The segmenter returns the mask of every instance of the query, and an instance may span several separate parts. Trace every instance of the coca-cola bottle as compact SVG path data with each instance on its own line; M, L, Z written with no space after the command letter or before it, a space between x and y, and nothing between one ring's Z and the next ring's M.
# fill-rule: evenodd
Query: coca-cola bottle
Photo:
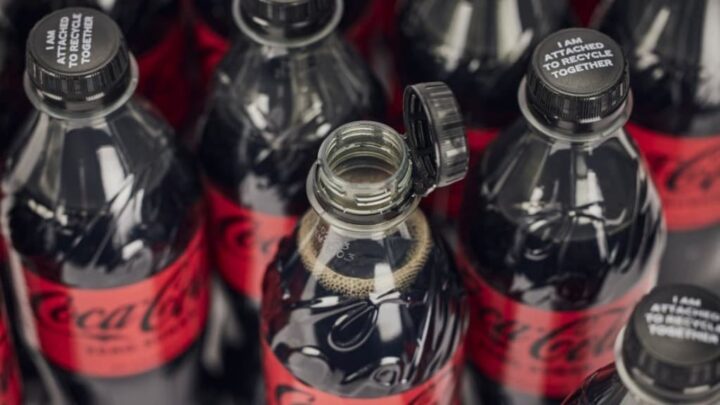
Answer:
M276 252L280 239L291 233L298 218L309 207L305 195L305 177L315 158L320 143L335 128L350 121L379 116L384 110L382 90L368 68L335 30L341 16L342 4L340 0L306 0L289 2L280 0L242 0L237 5L238 23L242 35L217 71L216 82L202 126L197 148L198 158L203 169L210 212L211 247L232 307L232 316L223 320L222 357L228 363L224 374L232 378L232 388L252 389L256 386L250 376L254 371L259 377L258 328L258 312L263 274Z
M569 20L569 8L566 0L406 0L399 16L397 55L401 84L438 80L446 82L457 96L464 115L471 157L471 168L475 164L481 153L499 130L512 122L518 116L516 90L526 70L532 49L545 36L565 26ZM459 182L455 186L435 193L425 204L436 218L455 220L459 212L465 182ZM393 115L400 116L401 92L396 92Z
M717 68L719 55L715 42L720 33L720 2L713 0L668 1L662 0L635 1L629 0L612 2L600 25L603 30L618 41L628 55L636 105L628 130L644 153L662 200L669 231L667 248L661 268L660 283L690 282L720 290L720 169L720 72Z
M561 399L578 386L586 374L612 361L612 343L636 302L654 285L665 235L659 198L635 146L623 128L632 106L626 62L620 47L608 36L592 30L579 28L560 31L544 39L534 51L526 77L520 87L518 99L523 118L497 136L469 180L461 217L461 252L472 308L467 348L473 367L479 397L488 403L541 404Z
M617 340L615 351L615 363L598 370L587 378L580 388L565 401L563 405L670 405L675 404L698 405L711 405L720 403L720 297L711 291L691 285L667 285L655 289L638 304L627 325Z
M4 304L0 303L0 405L20 405L23 399L22 390L21 376L13 343L12 333L9 326L7 314L5 313ZM0 294L0 302L5 298Z
M195 34L196 49L199 63L202 82L206 84L210 83L215 69L231 48L231 43L241 34L238 30L233 11L235 0L193 0L190 12L192 17ZM384 3L390 0L343 0L344 10L338 27L360 50L365 51L372 36L374 25L379 22L373 20L373 11L378 9L377 3ZM302 3L306 0L296 0L295 3ZM336 0L326 0L327 4ZM269 4L274 0L268 0Z
M181 0L129 0L115 1L93 0L5 0L0 3L0 9L5 19L12 22L15 34L15 46L23 47L29 31L38 20L50 12L67 7L89 7L101 10L110 15L121 27L131 51L136 55L141 74L139 92L152 101L163 113L173 126L178 128L187 123L191 107L191 88L188 76L186 31L181 19Z
M408 133L402 136L386 125L368 121L350 123L335 130L321 146L316 163L308 176L308 195L312 208L302 218L294 234L283 241L278 255L265 276L261 320L267 404L309 403L322 405L343 404L459 404L459 378L463 360L461 346L466 324L466 305L459 274L443 241L432 232L425 217L417 207L420 199L437 187L446 186L464 177L467 167L467 149L461 115L451 91L442 83L425 83L408 89L405 96Z
M141 99L134 96L138 81L138 68L116 23L102 12L87 8L69 8L52 13L40 21L28 36L26 93L35 108L10 155L3 185L2 226L9 245L14 287L23 321L22 341L30 350L54 403L91 404L194 404L198 387L200 342L207 315L209 295L201 185L190 162L176 147L171 128Z

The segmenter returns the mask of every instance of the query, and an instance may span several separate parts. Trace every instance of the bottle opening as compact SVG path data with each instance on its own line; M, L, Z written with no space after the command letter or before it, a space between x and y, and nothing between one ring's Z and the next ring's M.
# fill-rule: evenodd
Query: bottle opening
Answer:
M413 196L412 171L407 145L399 134L385 125L369 122L359 122L346 125L335 131L326 141L320 149L317 167L317 180L315 194L320 205L332 214L352 223L372 223L381 220L383 216L392 215L393 210L403 205ZM310 185L308 189L312 192Z
M398 172L405 153L404 144L389 133L385 133L382 128L377 128L365 126L347 128L338 135L328 146L326 151L327 163L330 174L348 182L369 185L386 182Z

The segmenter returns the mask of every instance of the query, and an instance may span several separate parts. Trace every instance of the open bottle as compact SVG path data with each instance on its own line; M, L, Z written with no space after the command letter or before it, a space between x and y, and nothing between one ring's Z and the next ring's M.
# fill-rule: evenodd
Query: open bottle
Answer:
M403 136L383 124L365 121L348 124L336 130L325 140L308 178L307 191L312 207L302 218L294 234L284 240L274 263L268 269L264 282L261 327L268 404L279 404L289 400L322 404L354 404L367 403L402 404L422 400L440 404L458 404L460 370L463 360L461 346L466 326L466 306L463 291L454 262L441 238L432 232L424 215L417 207L421 199L436 188L447 186L463 178L467 169L468 155L462 119L452 92L443 83L427 83L408 88L405 94L405 117L408 133Z

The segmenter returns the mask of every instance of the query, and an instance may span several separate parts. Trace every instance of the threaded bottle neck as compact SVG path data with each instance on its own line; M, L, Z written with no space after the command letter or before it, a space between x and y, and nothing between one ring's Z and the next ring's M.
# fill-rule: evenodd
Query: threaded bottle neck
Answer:
M324 143L319 152L319 158L314 170L314 175L309 176L308 194L313 207L320 213L342 223L352 226L380 226L402 220L411 213L419 199L414 191L413 172L408 146L402 136L389 127L378 123L370 122L356 122L339 128L328 141Z

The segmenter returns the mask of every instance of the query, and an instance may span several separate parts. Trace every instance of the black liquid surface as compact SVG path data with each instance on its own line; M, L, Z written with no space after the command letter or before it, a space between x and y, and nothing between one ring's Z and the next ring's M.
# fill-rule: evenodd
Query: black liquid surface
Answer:
M161 272L183 253L201 225L202 212L200 184L190 161L178 151L168 127L147 110L144 104L132 102L99 120L68 126L67 121L52 119L43 114L35 114L32 124L12 153L4 184L4 222L14 249L21 259L23 268L57 284L76 289L103 289L133 285ZM119 378L95 378L68 371L50 362L32 348L33 357L54 400L64 400L74 404L189 404L197 401L200 371L199 354L202 338L198 338L187 351L163 366L142 374ZM30 308L29 296L20 296L21 305ZM15 269L15 277L21 277L22 269Z
M714 61L718 54L714 32L720 13L720 7L713 0L693 0L677 2L659 0L641 1L615 1L601 20L600 28L619 42L629 57L635 104L632 120L642 126L661 133L668 137L691 142L714 139L720 135L720 73ZM690 282L716 289L720 289L720 278L717 270L720 263L720 223L710 223L698 229L681 231L670 228L666 252L663 259L660 283ZM717 201L720 197L720 166L712 162L705 162L701 172L705 198ZM681 143L674 146L679 154L683 147ZM660 189L670 186L659 184Z
M471 277L480 277L494 289L514 301L547 311L581 311L617 301L642 280L651 279L664 241L659 201L633 145L623 132L592 145L571 146L531 132L523 120L500 135L470 179L461 221L461 244L474 272ZM549 399L524 396L484 378L478 381L482 403L545 404Z
M351 398L379 398L405 392L431 378L452 360L464 336L466 304L458 273L441 239L434 239L426 258L414 272L414 278L408 284L382 289L365 296L352 296L339 292L309 271L299 251L308 248L309 239L298 247L297 233L283 242L274 265L270 267L264 281L262 324L263 338L279 361L300 381L319 391ZM326 265L323 258L311 266L326 266L336 273L358 280L373 280L373 274L380 268L398 270L412 259L414 244L405 232L394 233L381 240L345 239L331 231L323 237L316 230L311 238L319 242L323 253L335 252ZM279 402L282 389L270 393ZM358 287L351 281L342 288L352 289Z

